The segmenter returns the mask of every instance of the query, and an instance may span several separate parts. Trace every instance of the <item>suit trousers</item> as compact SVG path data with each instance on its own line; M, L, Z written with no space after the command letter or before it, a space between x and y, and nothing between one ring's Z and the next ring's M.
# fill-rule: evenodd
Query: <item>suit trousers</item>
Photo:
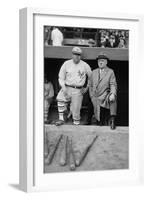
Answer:
M112 102L110 102L110 114L111 116L115 116L117 113L117 101L116 100Z
M108 109L100 106L100 121L105 121L106 118L109 118L109 114L111 116L116 116L117 114L117 102L116 100L112 102L109 102L109 106L110 108ZM91 100L92 99L89 99L88 110L88 117L87 121L90 122L94 113L94 110L97 105L94 105ZM97 119L96 115L95 118Z

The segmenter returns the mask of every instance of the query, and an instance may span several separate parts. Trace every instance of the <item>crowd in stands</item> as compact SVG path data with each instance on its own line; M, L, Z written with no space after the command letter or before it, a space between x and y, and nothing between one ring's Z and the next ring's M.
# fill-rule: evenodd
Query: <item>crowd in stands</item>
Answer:
M44 29L44 42L46 46L49 45L58 46L67 45L63 43L65 39L78 39L84 41L84 40L88 40L89 47L93 47L112 48L128 48L129 46L129 31L127 30L107 29L97 29L79 28L59 27L52 27L46 26Z
M123 30L114 30L106 29L104 30L99 30L98 33L98 47L102 47L106 48L104 47L113 48L128 48L129 36L129 31Z

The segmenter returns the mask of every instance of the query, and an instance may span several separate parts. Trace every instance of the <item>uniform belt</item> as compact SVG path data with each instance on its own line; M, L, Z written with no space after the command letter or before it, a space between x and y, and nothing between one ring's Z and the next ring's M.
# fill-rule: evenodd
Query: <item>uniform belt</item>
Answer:
M65 84L65 86L66 86L77 89L82 89L84 87L82 86L76 86Z

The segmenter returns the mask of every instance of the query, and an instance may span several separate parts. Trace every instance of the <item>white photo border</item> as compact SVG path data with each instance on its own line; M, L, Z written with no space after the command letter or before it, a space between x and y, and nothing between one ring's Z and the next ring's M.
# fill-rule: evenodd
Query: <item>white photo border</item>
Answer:
M20 150L20 157L24 156L24 161L20 160L20 188L26 191L42 191L62 189L88 188L92 187L118 185L138 184L143 182L143 131L140 126L141 122L141 118L134 114L140 112L136 105L139 105L140 101L138 97L140 80L138 78L138 73L137 68L138 64L143 67L143 62L141 65L143 54L143 38L141 41L143 30L143 17L141 16L101 13L93 13L81 11L56 11L45 9L38 9L26 8L21 11L22 15L22 18L26 19L24 27L21 29L25 29L27 44L24 52L22 51L20 55L21 64L20 68L26 67L26 87L26 111L25 115L26 119L26 123L21 128L20 132L27 136L23 136L20 134L20 147L25 140L25 148ZM44 64L43 27L48 25L51 26L61 26L66 26L76 27L78 23L78 27L101 28L128 29L129 30L129 123L129 170L123 170L97 171L89 172L51 173L47 174L43 172L43 125L44 127L43 118L43 82ZM25 84L20 79L20 85ZM23 53L26 54L22 60ZM25 164L26 168L21 167ZM22 76L23 75L23 69L22 70Z

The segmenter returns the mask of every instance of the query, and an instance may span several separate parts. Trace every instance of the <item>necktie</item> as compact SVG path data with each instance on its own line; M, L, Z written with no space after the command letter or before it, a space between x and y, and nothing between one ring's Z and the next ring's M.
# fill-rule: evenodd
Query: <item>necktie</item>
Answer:
M102 76L103 75L104 69L100 69L100 80Z

